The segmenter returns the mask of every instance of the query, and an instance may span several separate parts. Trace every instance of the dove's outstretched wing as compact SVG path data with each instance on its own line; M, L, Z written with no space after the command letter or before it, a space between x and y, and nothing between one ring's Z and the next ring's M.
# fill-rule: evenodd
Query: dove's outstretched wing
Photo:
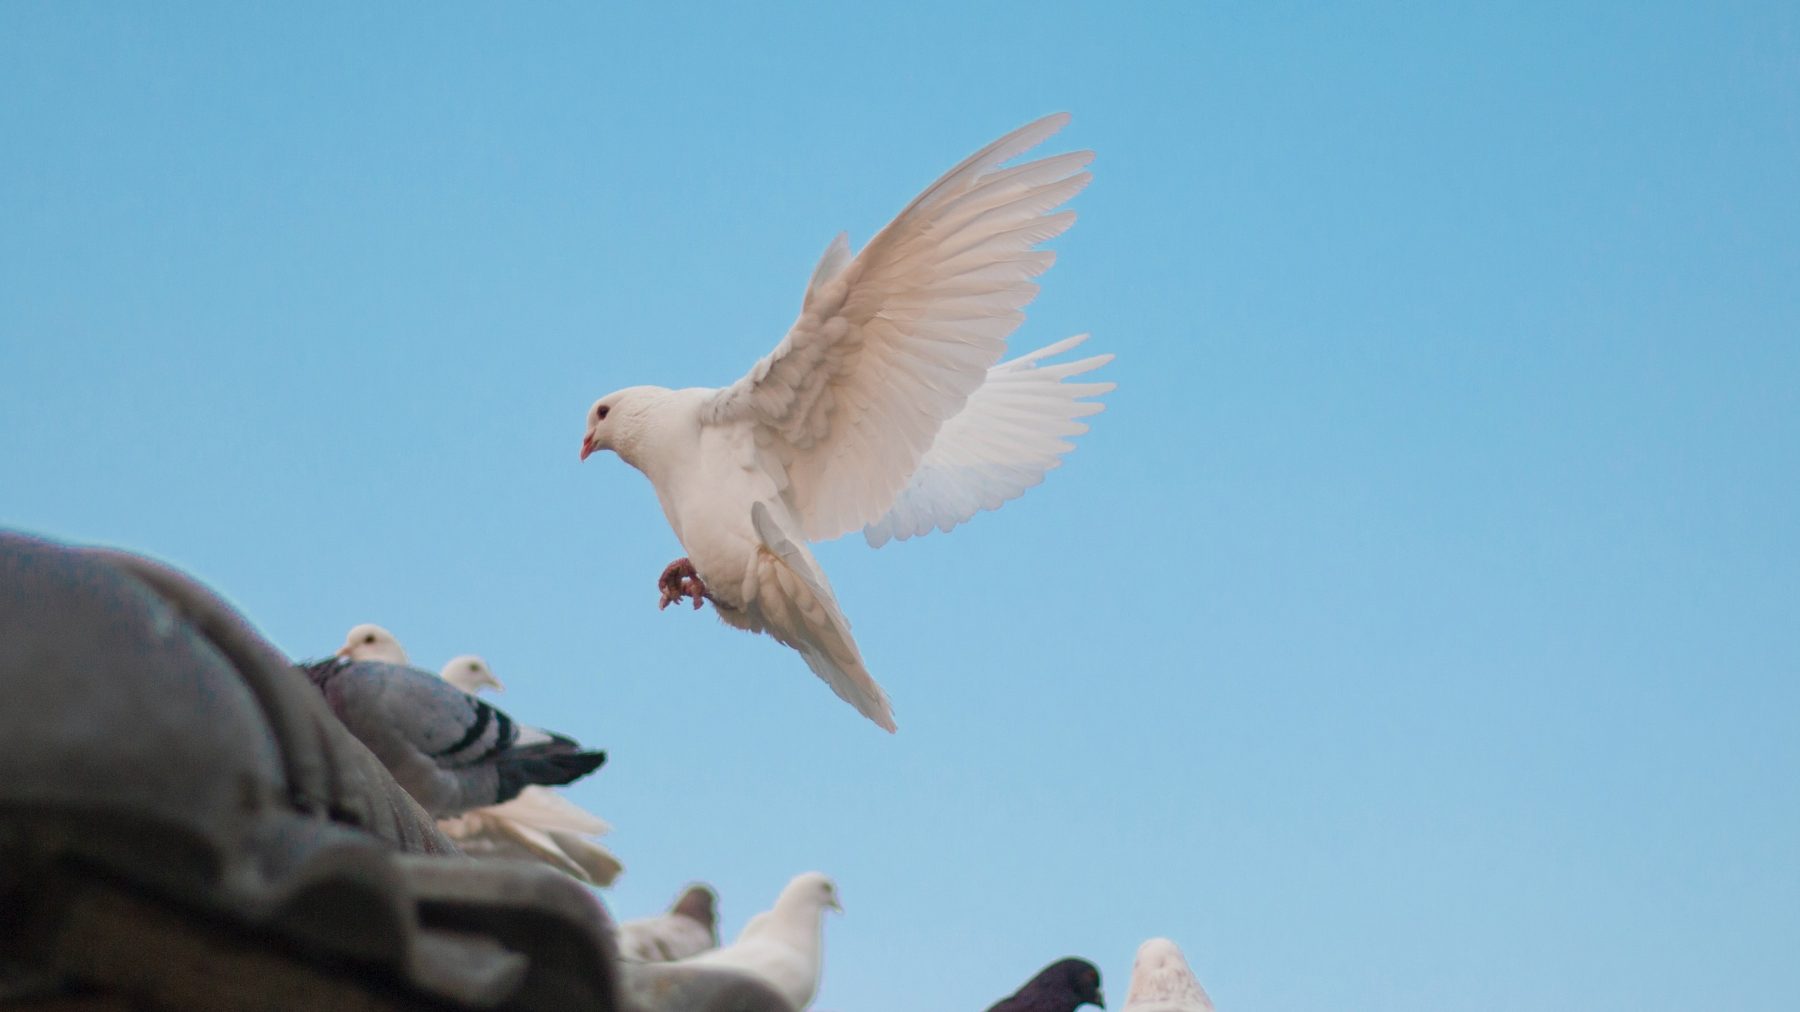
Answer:
M1112 382L1064 382L1107 364L1114 356L1105 354L1066 363L1040 365L1040 361L1072 349L1087 338L1083 333L993 367L961 411L945 423L910 480L885 516L863 530L869 544L877 548L891 539L903 540L938 529L947 532L983 510L993 510L1039 483L1074 446L1066 439L1087 432L1087 425L1077 419L1100 412L1104 405L1083 398L1099 396L1115 388Z
M808 541L832 538L881 520L913 475L947 421L957 415L988 376L1038 288L1031 280L1052 265L1055 254L1035 247L1065 231L1074 220L1074 212L1051 213L1088 184L1091 151L1057 155L1003 170L998 166L1041 143L1069 121L1062 113L1031 123L984 148L931 185L852 260L842 234L827 250L808 285L800 317L778 347L735 384L717 392L700 412L708 424L750 423L756 436L757 462L774 477Z

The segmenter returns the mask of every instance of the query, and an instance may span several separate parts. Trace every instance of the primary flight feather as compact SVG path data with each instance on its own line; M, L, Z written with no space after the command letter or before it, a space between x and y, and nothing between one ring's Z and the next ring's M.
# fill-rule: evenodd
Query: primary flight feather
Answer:
M1083 334L1001 363L1006 347L1054 254L1035 247L1068 229L1075 214L1056 210L1089 183L1091 152L1073 152L1002 168L1068 123L1062 113L1030 123L979 151L930 186L853 257L842 234L831 243L807 285L799 318L779 345L737 382L723 389L632 387L604 396L589 409L581 456L610 449L649 478L686 556L667 567L659 580L663 607L690 595L696 608L709 599L726 624L771 636L796 650L834 692L888 732L896 730L887 696L869 673L828 582L806 544L862 529L871 546L950 528L1021 494L1057 465L1100 404L1086 399L1112 390L1112 383L1068 382L1110 361L1108 354L1055 365L1043 361L1084 341Z

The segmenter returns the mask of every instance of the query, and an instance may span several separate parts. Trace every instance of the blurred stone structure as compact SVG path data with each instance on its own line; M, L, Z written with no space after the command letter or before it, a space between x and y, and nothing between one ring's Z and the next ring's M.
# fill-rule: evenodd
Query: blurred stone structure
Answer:
M463 857L378 762L334 717L304 677L223 600L173 568L123 553L70 547L0 531L0 1008L49 1012L210 1012L216 1010L367 1012L464 1009L653 1012L795 1012L767 987L747 977L668 965L620 964L608 915L592 891L540 864Z

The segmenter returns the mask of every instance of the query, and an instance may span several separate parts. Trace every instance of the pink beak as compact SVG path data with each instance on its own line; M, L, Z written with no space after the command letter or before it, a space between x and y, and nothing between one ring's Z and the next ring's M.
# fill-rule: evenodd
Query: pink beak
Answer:
M580 459L584 461L593 451L594 447L590 438L584 436L580 454Z

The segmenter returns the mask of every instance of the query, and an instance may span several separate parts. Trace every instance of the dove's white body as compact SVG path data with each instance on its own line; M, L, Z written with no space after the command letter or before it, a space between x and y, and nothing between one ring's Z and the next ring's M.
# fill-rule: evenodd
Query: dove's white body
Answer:
M1057 155L1010 168L999 167L1057 131L1068 118L1054 115L1020 129L975 154L932 185L852 259L844 236L832 242L808 284L799 318L779 346L736 383L725 389L633 387L605 396L590 409L583 454L610 448L650 478L670 525L725 622L768 634L797 650L836 693L889 732L895 728L886 696L866 669L827 581L805 544L862 528L871 545L951 528L1035 486L1072 446L1064 438L1086 430L1076 419L1101 410L1086 398L1110 391L1112 384L1063 382L1106 363L1110 355L1042 367L1039 360L1072 348L1085 337L1070 338L1006 362L999 361L1053 254L1035 248L1072 224L1073 212L1050 213L1086 186L1088 152Z
M828 906L836 908L835 890L828 879L817 873L807 873L797 877L785 887L772 908L752 917L732 944L679 961L684 964L724 967L747 972L764 980L801 1010L808 1007L817 989L822 967L822 912Z
M717 390L697 388L655 392L645 413L651 421L641 438L620 449L620 456L646 475L653 485L667 521L723 613L755 607L758 539L751 516L752 505L761 501L777 514L777 522L785 528L792 524L771 474L754 464L754 436L748 423L709 426L701 422L701 411Z

